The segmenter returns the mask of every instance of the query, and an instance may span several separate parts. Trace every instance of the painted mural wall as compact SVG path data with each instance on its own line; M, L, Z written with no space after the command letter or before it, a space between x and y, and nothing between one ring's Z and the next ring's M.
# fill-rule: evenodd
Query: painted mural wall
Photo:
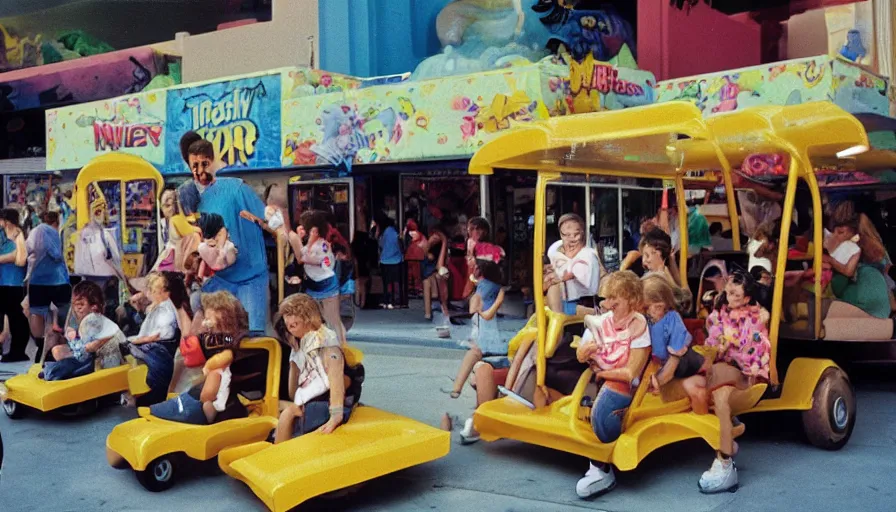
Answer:
M3 75L3 81L0 85L0 111L11 111L35 108L46 108L61 104L82 103L140 92L158 75L167 73L170 57L156 52L148 46L98 55L83 60L58 63L42 68L40 73L28 69L8 72Z
M596 61L590 54L583 62L567 66L558 59L548 59L541 63L482 73L346 90L340 93L309 96L284 101L282 109L283 123L283 166L343 165L348 169L357 164L469 157L481 146L501 132L519 124L556 116L653 103L655 81L652 73L622 68Z
M875 113L888 116L887 80L839 58L821 56L698 76L660 82L657 87L657 101L687 100L694 103L707 114L731 111L759 105L790 105L813 101L831 100L851 113Z
M9 71L76 59L87 56L110 52L115 48L81 31L70 31L64 32L55 37L39 33L27 33L14 28L8 24L0 24L0 73Z
M148 92L47 111L47 168L51 170L79 168L103 152L120 151L143 157L168 175L185 173L178 142L185 131L194 130L212 142L228 170L267 169L295 166L343 166L348 170L354 164L468 157L495 135L518 124L563 115L653 103L655 79L651 73L600 62L589 55L580 63L566 64L559 58L547 59L541 63L490 72L420 81L406 81L407 75L362 79L305 68L291 68L215 82Z
M227 164L235 168L279 168L281 147L280 124L281 102L286 99L333 93L361 87L364 80L307 68L288 68L263 74L204 84L151 91L47 111L47 170L80 168L96 156L109 151L119 151L143 157L166 174L185 173L178 145L179 138L188 130L195 130L213 142Z

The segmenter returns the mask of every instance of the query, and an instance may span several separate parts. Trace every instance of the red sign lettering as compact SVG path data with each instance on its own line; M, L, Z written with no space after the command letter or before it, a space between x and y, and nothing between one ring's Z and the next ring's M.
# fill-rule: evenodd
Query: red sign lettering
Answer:
M133 124L126 124L102 121L94 121L95 151L116 150L123 148L147 147L150 143L158 148L163 128L161 124L149 124L145 123Z
M635 83L618 78L618 69L602 63L595 63L591 88L597 90L603 94L612 92L620 95L633 96L645 95L642 87Z

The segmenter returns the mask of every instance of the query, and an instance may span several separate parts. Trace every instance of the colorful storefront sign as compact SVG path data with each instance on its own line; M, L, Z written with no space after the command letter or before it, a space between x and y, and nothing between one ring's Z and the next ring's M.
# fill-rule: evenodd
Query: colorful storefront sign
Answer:
M882 115L889 115L889 101L887 97L887 80L871 73L858 66L840 58L825 56L819 56L723 72L661 82L657 85L657 101L689 100L693 102L707 114L731 111L760 105L790 105L813 101L832 101L851 113L874 113Z
M652 104L655 98L654 89L656 81L652 72L622 67L618 67L606 62L596 61L590 53L582 62L571 62L569 77L571 100L570 109L572 113L583 113L617 109Z
M281 73L275 73L189 87L174 88L169 90L167 99L168 133L166 139L166 157L163 172L167 174L181 173L185 170L179 145L180 137L188 131L194 131L213 143L216 153L228 168L280 168L280 127Z
M499 133L517 125L556 116L650 104L656 101L690 100L708 114L759 105L783 105L828 99L855 113L888 114L887 81L844 60L824 56L658 83L652 73L601 62L590 56L569 66L550 59L488 72L411 82L401 76L364 80L307 68L288 68L221 81L143 93L47 111L47 168L53 170L77 168L106 151L121 151L141 156L169 175L186 173L179 147L180 136L192 129L211 141L226 166L236 169L272 169L284 167L330 166L350 168L356 164L466 158Z
M47 141L47 170L75 169L81 167L95 157L107 152L117 151L142 157L158 167L163 166L165 161L166 109L167 91L161 90L46 111Z
M564 82L568 73L564 66L540 64L478 74L370 87L284 101L282 109L283 123L282 166L339 165L365 164L390 161L404 161L471 156L476 149L498 133L518 124L549 117L559 104L560 113L566 113L564 97L569 86Z

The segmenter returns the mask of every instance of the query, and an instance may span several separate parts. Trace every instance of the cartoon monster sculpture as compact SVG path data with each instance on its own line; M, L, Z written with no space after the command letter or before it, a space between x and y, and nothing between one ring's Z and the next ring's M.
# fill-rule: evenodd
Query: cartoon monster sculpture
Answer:
M606 61L616 56L626 45L634 57L635 41L631 25L610 6L595 10L581 8L586 2L579 0L454 0L439 13L436 24L438 36L444 48L442 52L423 61L411 76L414 80L469 73L526 64L543 59L552 52L569 55L579 61L590 53L597 59Z
M503 67L510 63L538 61L549 53L543 48L548 36L546 29L538 23L529 23L525 15L527 7L537 0L455 0L447 5L439 14L436 23L438 36L444 48L442 52L423 61L412 75L413 80L477 72Z

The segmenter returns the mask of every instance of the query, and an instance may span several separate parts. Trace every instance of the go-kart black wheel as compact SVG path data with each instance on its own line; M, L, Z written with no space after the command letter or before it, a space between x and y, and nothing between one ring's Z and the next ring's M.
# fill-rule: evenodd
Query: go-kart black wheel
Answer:
M162 492L172 487L175 481L175 477L176 467L174 462L174 458L170 455L166 455L153 460L144 471L135 471L137 479L144 488L151 492Z
M810 443L815 446L827 450L838 450L845 446L852 434L856 419L856 399L855 394L846 374L840 368L828 368L822 375L817 384L813 396L813 404L812 409L802 412L802 418L803 428Z
M5 400L2 404L4 411L9 418L14 419L19 419L23 417L25 413L25 406L22 405L12 400Z
M70 417L86 416L96 412L99 408L99 399L86 400L87 401L66 406L58 409L58 413L63 416Z

